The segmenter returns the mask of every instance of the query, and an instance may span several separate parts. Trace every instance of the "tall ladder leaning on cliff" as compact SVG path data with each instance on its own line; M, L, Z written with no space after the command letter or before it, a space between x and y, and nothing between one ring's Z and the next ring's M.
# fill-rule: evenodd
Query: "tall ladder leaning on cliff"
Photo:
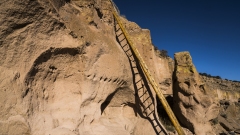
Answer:
M126 40L137 59L145 75L155 92L156 92L157 96L161 102L170 119L179 135L185 135L185 134L177 119L174 114L165 98L158 85L155 81L150 72L146 64L141 56L139 52L131 40L129 35L125 28L121 22L121 20L120 20L117 8L116 9L115 5L112 0L109 0L111 3L113 7L113 11L112 12L115 19L117 23L122 31L123 35L124 35Z

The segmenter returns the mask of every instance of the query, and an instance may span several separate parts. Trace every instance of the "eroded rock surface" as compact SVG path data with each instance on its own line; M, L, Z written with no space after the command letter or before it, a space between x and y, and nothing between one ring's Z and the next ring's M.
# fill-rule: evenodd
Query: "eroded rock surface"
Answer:
M128 50L123 48L124 42L118 43L125 37L119 35L111 10L113 5L107 0L70 0L0 0L0 7L0 88L0 134L54 134L58 135L65 134L75 134L92 135L101 134L108 135L116 134L123 135L132 134L136 135L155 134L165 134L157 114L156 105L156 95L144 76L138 63L126 55ZM221 99L228 100L237 95L234 102L240 95L224 93L229 89L234 88L231 93L238 89L239 84L233 83L229 85L219 80L211 86L211 79L205 81L205 85L201 81L188 53L176 53L174 81L172 79L174 68L174 61L168 57L161 57L160 52L154 48L151 42L150 31L146 29L141 29L136 23L128 21L126 18L120 17L130 36L149 68L153 76L164 94L171 94L174 87L175 112L182 124L197 134L212 133L213 129L209 128L209 124L219 118L218 127L215 131L238 130L237 121L232 119L239 116L239 110L231 113L233 109L239 109L239 104L230 104L227 108L224 102L222 113L217 117L217 109L214 103ZM216 93L216 89L224 88L223 92ZM229 119L224 118L226 115Z
M0 62L0 132L4 134L57 134L55 135L66 134L70 135L79 134L88 135L105 134L117 134L121 135L134 134L138 135L143 134L156 134L157 130L155 128L158 120L156 116L154 123L148 116L155 113L156 97L150 88L142 85L141 86L146 91L142 91L145 95L140 98L136 96L137 90L135 79L141 79L141 76L133 77L134 73L139 74L139 71L133 72L132 66L128 58L116 39L115 26L111 10L112 4L107 0L19 0L2 0L0 3L0 52L1 57ZM172 70L168 59L158 57L155 53L154 48L151 42L149 30L143 30L138 25L123 18L121 18L147 64L152 65L150 69L156 79L164 89L165 94L171 90L171 76ZM144 106L139 104L147 99ZM148 108L148 112L143 108Z
M185 126L197 135L202 135L209 134L213 133L213 131L209 121L212 119L216 118L216 117L218 113L218 107L213 101L211 98L211 94L207 88L202 82L196 69L192 62L192 58L188 52L181 52L175 54L175 65L173 90L174 106L174 110L176 115L182 124Z
M203 81L208 87L211 91L214 91L215 96L217 100L228 100L232 102L238 102L238 101L240 98L240 82L227 80L228 79L224 79L216 78L202 75L200 76Z

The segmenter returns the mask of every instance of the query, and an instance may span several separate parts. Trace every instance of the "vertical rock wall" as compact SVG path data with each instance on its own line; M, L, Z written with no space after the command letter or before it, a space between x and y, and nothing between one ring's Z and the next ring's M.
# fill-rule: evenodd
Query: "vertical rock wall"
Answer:
M142 115L142 111L136 98L136 88L134 87L133 72L128 58L119 44L116 39L115 26L113 17L111 11L111 3L107 0L19 0L14 0L8 1L4 0L0 2L0 53L1 57L0 64L0 133L5 134L54 134L58 135L63 134L135 134L156 134L156 130L148 117ZM171 85L163 83L167 80L171 79L171 70L167 64L169 60L158 57L155 53L151 42L149 30L143 30L137 25L122 18L122 19L132 38L147 64L150 65L151 72L155 75L156 80L163 86L166 93L171 89ZM150 89L154 99L147 101L156 105L154 92Z

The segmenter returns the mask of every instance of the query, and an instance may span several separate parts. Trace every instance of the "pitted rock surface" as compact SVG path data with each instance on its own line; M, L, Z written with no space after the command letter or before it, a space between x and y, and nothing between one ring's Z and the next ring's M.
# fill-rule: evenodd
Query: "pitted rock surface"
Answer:
M133 74L129 60L116 38L115 25L114 19L112 13L112 6L109 0L10 0L1 0L0 3L0 71L0 134L54 134L58 135L63 134L69 134L97 135L101 134L108 135L117 134L121 135L134 134L138 135L143 133L156 134L156 132L150 118L144 116L136 97L137 90L134 86ZM151 64L150 70L154 73L154 76L159 83L163 81L171 76L172 70L165 64L170 60L161 58L156 55L152 45L149 30L143 30L137 24L120 17L129 32L132 39L137 45L146 63ZM155 101L156 98L153 92L152 98L143 96L142 100L148 98L147 104L152 104L149 112L154 111ZM170 92L172 85L165 85L165 92ZM144 124L144 131L141 130ZM159 61L155 64L154 60Z
M189 53L190 52L181 52L175 54L175 65L173 90L174 106L174 111L180 122L181 123L197 135L204 135L208 133L212 133L213 132L209 121L217 116L218 112L218 105L214 104L210 96L210 94L207 88L202 82L196 69L192 62L192 59Z

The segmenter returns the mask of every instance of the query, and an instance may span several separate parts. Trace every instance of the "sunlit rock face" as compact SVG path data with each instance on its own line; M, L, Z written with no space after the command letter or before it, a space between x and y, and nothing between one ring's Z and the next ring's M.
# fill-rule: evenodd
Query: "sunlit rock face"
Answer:
M175 64L174 79L173 86L174 110L176 115L182 124L188 128L193 132L198 135L204 135L212 132L212 129L210 124L209 121L217 116L218 112L218 108L216 104L214 104L212 99L211 98L211 94L207 88L202 82L196 69L192 62L192 59L189 53L190 52L179 52L181 53L176 53L174 57L175 59Z
M143 114L143 110L138 103L140 99L136 98L137 89L134 86L134 73L128 58L116 39L115 26L113 17L111 11L111 3L107 0L28 0L22 1L16 0L6 1L4 0L0 2L2 8L0 8L0 53L1 57L0 62L0 133L7 134L54 134L58 135L63 134L82 134L91 135L101 134L108 135L117 134L122 135L133 134L137 135L144 134L156 134L157 131L152 124L150 118ZM132 38L147 64L150 65L150 69L159 85L163 88L163 92L169 93L172 87L171 82L172 64L168 64L171 59L162 58L158 57L151 43L150 34L149 30L143 30L136 24L127 20L122 18L122 19ZM145 94L141 100L148 99L147 103L151 105L149 112L153 113L155 106L155 95L153 91L149 90L152 94L152 98Z
M228 100L232 102L238 102L238 101L240 98L240 82L235 80L235 81L224 79L219 78L212 76L210 76L202 74L201 76L200 76L203 81L208 87L211 91L214 91L215 99L216 100Z

